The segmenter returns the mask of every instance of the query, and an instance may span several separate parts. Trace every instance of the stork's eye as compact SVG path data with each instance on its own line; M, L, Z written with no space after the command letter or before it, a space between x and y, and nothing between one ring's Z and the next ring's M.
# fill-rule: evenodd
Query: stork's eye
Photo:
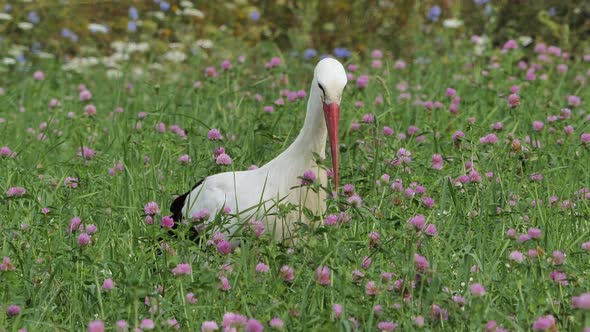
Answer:
M325 91L323 87L320 83L318 83L318 87L319 87L323 94L324 95L325 95Z

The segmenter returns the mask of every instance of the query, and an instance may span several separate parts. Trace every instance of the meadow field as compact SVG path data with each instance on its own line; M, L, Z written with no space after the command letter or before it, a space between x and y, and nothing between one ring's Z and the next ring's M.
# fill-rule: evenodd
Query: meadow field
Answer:
M40 55L23 58L4 52L0 86L0 331L263 331L590 331L590 67L590 49L564 48L519 34L495 44L486 36L460 36L456 20L446 23L435 36L419 37L420 47L412 56L376 45L367 49L281 48L268 41L233 48L227 40L197 40L192 48L172 43L163 55L154 57L150 41L125 39L112 43L109 54L65 56ZM261 166L284 150L298 134L303 123L314 65L326 56L337 58L347 69L348 83L342 96L340 130L340 187L336 197L328 198L326 215L309 215L313 223L297 227L298 241L291 245L277 243L257 220L246 220L239 247L231 252L220 235L202 233L194 241L189 224L172 229L170 204L206 175ZM310 180L301 182L311 190L333 190ZM285 214L298 207L281 204L276 214ZM17 20L7 12L0 25Z

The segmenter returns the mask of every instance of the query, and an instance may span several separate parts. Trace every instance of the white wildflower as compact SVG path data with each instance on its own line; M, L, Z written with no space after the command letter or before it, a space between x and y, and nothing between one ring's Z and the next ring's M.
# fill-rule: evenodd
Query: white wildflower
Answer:
M111 47L116 50L117 53L128 53L139 52L143 53L149 49L149 44L145 42L138 43L130 42L132 43L127 43L120 41L116 41L111 43Z
M169 61L178 63L184 61L187 57L185 53L181 51L177 50L172 50L174 51L170 51L164 54L164 58Z
M482 55L486 48L487 43L488 45L489 38L485 35L483 35L478 38L475 43L474 52L477 56Z
M20 29L25 31L29 30L33 28L33 24L29 22L19 22L17 25Z
M171 49L180 49L184 48L184 45L181 43L169 43L168 47Z
M42 59L54 59L55 57L56 56L52 54L47 52L41 51L36 54L37 56L38 57Z
M64 65L62 67L63 70L68 71L74 71L79 73L81 72L88 67L94 66L98 64L99 63L99 59L95 57L85 57L83 58L73 58Z
M147 14L150 16L152 16L159 20L163 20L165 19L165 15L164 13L160 11L155 11L157 12L151 12Z
M518 40L521 45L526 47L527 46L531 44L533 40L532 37L528 36L520 36L518 39Z
M137 67L133 68L132 74L136 77L138 78L142 76L143 76L144 72L142 68L140 67Z
M102 24L94 23L90 23L89 25L88 23L88 28L91 32L96 33L104 33L104 34L108 33L109 30L108 27Z
M117 51L117 52L121 52L125 49L127 44L125 42L117 40L111 43L111 47Z
M449 28L454 29L459 27L463 25L463 21L455 18L451 18L453 19L447 19L443 21L443 25L445 28Z
M203 12L197 9L191 8L186 8L183 10L183 14L186 16L191 16L203 19L205 16Z
M6 57L4 59L3 57L2 63L5 65L12 65L16 64L16 60L14 58Z
M200 39L202 40L197 40L195 43L196 46L201 48L208 49L213 48L213 44L214 45L212 41L207 39Z
M7 53L12 56L15 57L17 57L24 53L27 49L28 48L22 45L14 44L8 51Z
M164 70L164 66L159 63L153 63L149 65L149 68L153 70L157 70L160 71Z
M146 42L143 42L139 43L130 43L129 46L129 52L138 52L142 53L148 51L149 49L149 44Z

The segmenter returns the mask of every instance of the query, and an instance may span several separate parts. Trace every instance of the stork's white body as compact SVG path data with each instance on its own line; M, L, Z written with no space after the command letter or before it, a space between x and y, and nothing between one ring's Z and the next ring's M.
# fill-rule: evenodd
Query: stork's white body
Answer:
M338 61L331 59L323 59L316 67L310 90L306 116L303 128L293 143L277 157L258 169L245 171L227 172L206 177L201 184L193 189L187 196L181 213L186 219L197 212L205 209L210 213L209 222L215 219L216 214L227 208L231 209L231 214L237 216L231 218L224 232L231 236L252 218L263 221L267 232L273 234L275 239L280 241L292 238L295 224L299 222L309 223L303 213L303 206L320 216L325 210L325 193L322 189L317 193L301 184L301 178L304 172L311 169L317 174L317 180L324 186L328 185L326 171L318 166L314 159L314 153L324 159L327 134L326 120L324 118L323 106L328 102L340 104L341 94L346 82L346 75L342 66ZM279 218L272 214L277 210L277 204L291 203L300 207L283 218Z

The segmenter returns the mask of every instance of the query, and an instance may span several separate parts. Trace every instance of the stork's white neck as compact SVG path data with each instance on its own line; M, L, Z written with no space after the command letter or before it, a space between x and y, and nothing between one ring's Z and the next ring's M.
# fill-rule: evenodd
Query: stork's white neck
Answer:
M325 159L325 148L327 136L327 129L323 111L321 96L316 79L314 78L311 85L307 107L306 117L302 128L299 134L295 140L284 153L294 154L299 159L313 159L313 153L316 153Z
M278 156L266 165L268 167L275 167L284 171L288 171L297 172L296 176L301 176L305 170L311 168L314 164L314 160L313 156L316 152L321 158L325 158L325 148L327 136L327 129L324 117L321 96L321 91L319 90L316 78L314 78L310 89L305 120L303 126L298 135L292 144Z

